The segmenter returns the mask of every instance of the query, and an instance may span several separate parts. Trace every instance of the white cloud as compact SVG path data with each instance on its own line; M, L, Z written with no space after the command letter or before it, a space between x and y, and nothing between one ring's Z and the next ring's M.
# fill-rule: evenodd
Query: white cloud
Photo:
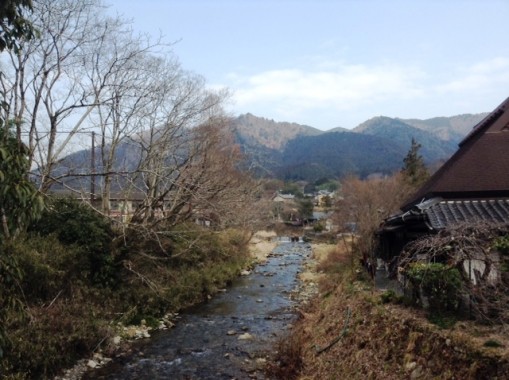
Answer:
M500 87L509 85L509 58L501 57L479 62L466 67L461 68L455 73L451 77L450 81L436 86L436 91L441 94L449 94L471 92L488 92L494 87Z
M321 109L330 108L338 110L354 109L360 105L368 104L374 101L388 97L403 98L412 98L420 95L421 91L415 84L421 80L422 74L419 69L398 66L384 65L378 66L356 65L346 65L342 64L334 68L325 69L287 69L266 71L249 77L242 77L238 75L230 75L231 85L234 91L234 98L238 106L243 109L262 104L276 103L280 109Z
M228 86L233 92L234 106L238 113L248 112L281 120L303 123L326 129L340 125L351 127L374 116L380 115L421 118L452 115L460 113L488 111L509 94L501 96L507 90L509 81L509 58L495 58L452 69L443 66L433 74L430 67L424 69L420 67L387 62L380 64L347 64L342 61L316 63L305 68L290 68L260 72L250 76L233 73L228 76Z

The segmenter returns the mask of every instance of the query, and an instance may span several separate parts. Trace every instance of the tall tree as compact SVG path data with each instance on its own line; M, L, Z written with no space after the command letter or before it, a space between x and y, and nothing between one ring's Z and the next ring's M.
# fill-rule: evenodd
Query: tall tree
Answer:
M406 156L403 161L404 165L401 171L403 175L403 179L410 185L415 188L420 187L429 177L429 173L427 168L422 157L419 153L421 146L413 137L411 141L411 146Z
M89 62L98 56L94 54L110 32L117 33L115 21L105 16L100 0L33 0L33 12L30 16L31 22L40 34L40 38L20 42L19 49L10 51L9 72L0 78L0 84L7 97L8 106L4 111L4 118L15 120L18 139L26 141L30 151L30 167L36 166L41 190L47 190L56 179L54 175L54 168L63 155L70 152L69 146L74 136L87 132L87 119L104 99L102 95L105 85L93 87L86 70L93 64Z
M0 257L0 359L8 342L6 333L4 329L6 316L20 302L15 293L21 274L15 258L5 249L7 243L25 225L42 210L43 203L27 177L28 166L27 149L21 142L13 136L10 130L11 123L8 123L2 111L0 115ZM24 17L23 12L31 9L31 0L4 0L0 5L0 53L6 49L18 50L20 41L34 37L34 31L29 21ZM8 104L5 100L5 89L0 88L0 103L3 111L7 110ZM4 74L0 72L0 78Z
M336 202L335 219L340 229L346 229L350 226L355 226L355 234L359 237L356 240L356 245L358 252L364 260L374 263L375 233L381 222L387 217L398 210L401 204L408 196L412 192L412 188L403 178L402 173L397 173L390 177L362 180L355 177L349 177L342 181L342 197Z

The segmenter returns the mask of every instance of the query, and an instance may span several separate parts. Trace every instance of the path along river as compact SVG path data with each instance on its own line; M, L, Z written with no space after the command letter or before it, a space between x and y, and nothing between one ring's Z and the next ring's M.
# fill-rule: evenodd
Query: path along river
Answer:
M281 241L264 264L258 265L251 274L239 278L232 286L209 301L186 311L173 329L158 332L149 340L135 347L133 354L117 358L106 367L87 373L85 379L215 379L266 379L263 370L266 360L273 352L275 343L286 335L289 327L296 317L295 308L297 302L294 298L299 286L297 276L305 259L311 255L311 247L308 243Z

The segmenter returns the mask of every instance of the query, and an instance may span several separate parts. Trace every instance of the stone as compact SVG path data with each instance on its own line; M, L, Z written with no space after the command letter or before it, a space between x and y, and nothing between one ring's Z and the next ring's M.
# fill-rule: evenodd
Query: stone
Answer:
M119 345L122 339L120 336L115 336L113 339L113 344L118 345Z
M98 365L98 364L94 359L93 361L92 359L87 362L87 367L92 368L92 369L97 367Z
M238 340L251 340L255 338L250 334L248 333L243 333L245 334L242 334L238 336Z
M228 336L236 335L236 331L234 330L229 330L227 333Z
M130 338L135 338L137 334L137 330L134 326L130 326L126 328L125 327L125 332L127 337Z
M424 375L423 370L421 366L418 366L411 372L410 379L413 380L421 379L423 376Z
M406 364L405 363L405 368L407 371L411 371L415 369L417 367L417 363L413 361L414 362L410 362Z

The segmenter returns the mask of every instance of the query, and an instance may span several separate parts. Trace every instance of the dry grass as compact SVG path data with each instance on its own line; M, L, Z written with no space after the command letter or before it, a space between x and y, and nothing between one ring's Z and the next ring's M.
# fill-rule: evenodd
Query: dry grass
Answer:
M384 379L389 380L410 379L506 379L509 372L509 338L507 326L497 327L480 326L470 321L457 323L453 329L443 330L429 322L421 311L391 304L382 304L379 293L367 283L358 279L363 276L358 270L347 245L340 242L336 247L314 247L314 256L318 263L314 270L322 272L320 295L311 306L301 312L301 317L287 341L279 345L277 362L270 367L270 374L276 378L308 380L315 379ZM320 352L326 346L327 350Z
M253 236L249 242L249 252L252 257L258 262L262 262L266 261L269 254L274 250L277 245L277 243L272 239L277 236L275 232L271 231L257 231Z

